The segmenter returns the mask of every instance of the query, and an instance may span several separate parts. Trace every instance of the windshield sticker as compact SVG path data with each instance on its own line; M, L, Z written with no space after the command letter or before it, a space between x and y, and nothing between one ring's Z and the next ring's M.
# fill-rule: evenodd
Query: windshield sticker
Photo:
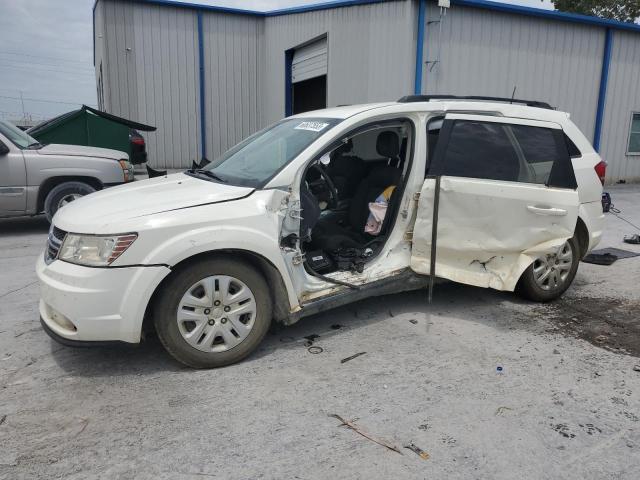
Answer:
M298 125L294 129L300 130L304 130L316 132L319 132L326 128L329 124L327 123L307 121L308 122L303 122Z

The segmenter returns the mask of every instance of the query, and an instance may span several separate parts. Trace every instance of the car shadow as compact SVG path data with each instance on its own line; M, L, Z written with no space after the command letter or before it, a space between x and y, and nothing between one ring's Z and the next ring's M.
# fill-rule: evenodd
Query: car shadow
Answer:
M161 372L168 373L191 369L176 362L164 349L154 334L139 344L115 343L111 345L88 347L71 347L60 345L50 338L52 356L57 365L68 374L81 377L125 376L150 375Z
M498 303L519 304L524 303L513 294L447 282L435 286L433 302L429 306L425 289L371 298L304 318L294 325L286 327L278 326L272 328L258 349L241 363L249 365L282 349L301 349L308 350L309 346L319 346L329 341L331 337L347 333L352 334L359 329L399 317L408 322L425 320L430 314L453 316L465 320L490 324L498 329L513 328L511 315L488 318L482 315L478 316L477 312L496 307ZM155 335L151 333L140 345L121 345L81 348L61 347L52 340L52 355L57 364L69 374L90 377L138 375L152 375L159 372L173 373L192 370L176 362L164 349Z
M502 317L488 317L477 313L496 308L498 304L522 305L528 303L510 292L503 292L449 282L443 282L435 286L432 303L428 304L427 289L417 290L367 299L304 318L292 326L273 329L267 336L258 350L247 361L255 360L270 354L279 349L307 349L312 346L320 346L332 337L380 322L400 317L408 323L416 324L429 319L430 315L452 316L465 320L487 324L498 329L514 329L513 318L509 315Z
M32 234L47 233L49 229L50 225L45 216L43 215L39 215L37 216L30 216L6 218L0 218L0 236L12 236L28 234Z

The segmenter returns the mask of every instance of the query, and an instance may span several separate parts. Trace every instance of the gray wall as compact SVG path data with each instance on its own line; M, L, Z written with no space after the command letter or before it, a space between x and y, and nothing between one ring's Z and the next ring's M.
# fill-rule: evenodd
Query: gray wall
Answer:
M261 36L263 28L263 19L251 16L203 12L203 27L205 62L206 138L207 158L213 159L260 128L259 114L260 108L258 96L259 86L259 60L263 55Z
M628 181L640 181L640 155L626 155L628 137L632 112L640 112L640 34L630 32L614 31L609 76L601 141L601 157L608 162L607 179L608 183L614 183L621 179Z
M453 6L443 18L440 61L430 72L431 64L423 67L423 94L448 93L466 95L484 95L510 97L515 84L517 98L542 100L570 113L572 119L589 139L593 138L604 43L604 28L568 23L458 6ZM426 26L424 53L424 61L438 59L439 27L436 22ZM435 3L428 2L427 21L439 20L439 10Z
M264 31L264 51L262 88L261 93L263 108L261 120L264 125L284 117L285 99L284 80L285 58L284 52L326 33L328 40L328 67L327 106L393 100L413 92L417 6L416 2L396 1L384 3L341 8L265 18Z
M180 168L190 165L191 161L200 158L199 74L196 12L189 9L111 0L101 0L96 7L103 8L105 36L103 71L105 76L105 88L110 93L105 99L105 106L107 111L127 118L156 126L158 130L154 133L144 133L151 166L162 168Z

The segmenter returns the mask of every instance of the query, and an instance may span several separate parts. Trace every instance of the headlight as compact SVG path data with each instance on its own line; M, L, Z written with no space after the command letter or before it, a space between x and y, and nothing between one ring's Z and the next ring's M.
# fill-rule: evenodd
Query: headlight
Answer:
M94 266L103 267L108 266L114 261L138 238L136 233L109 236L91 235L83 235L68 233L65 238L58 255L58 259L73 263L88 266Z
M134 168L132 164L127 160L122 158L119 162L119 163L123 171L123 175L124 181L125 183L134 180Z

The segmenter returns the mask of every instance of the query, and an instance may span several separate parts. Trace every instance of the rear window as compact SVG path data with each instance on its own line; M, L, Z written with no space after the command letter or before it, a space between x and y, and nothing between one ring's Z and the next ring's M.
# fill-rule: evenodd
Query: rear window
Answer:
M503 124L484 122L456 120L453 125L444 159L445 175L484 179L517 181L519 170L518 158L514 146L507 136L507 132Z
M444 175L483 179L539 184L565 188L576 188L576 181L562 130L522 125L470 120L454 120L447 123L450 130L441 168Z
M565 133L564 138L569 154L571 158L577 158L582 156L581 152L572 140Z

